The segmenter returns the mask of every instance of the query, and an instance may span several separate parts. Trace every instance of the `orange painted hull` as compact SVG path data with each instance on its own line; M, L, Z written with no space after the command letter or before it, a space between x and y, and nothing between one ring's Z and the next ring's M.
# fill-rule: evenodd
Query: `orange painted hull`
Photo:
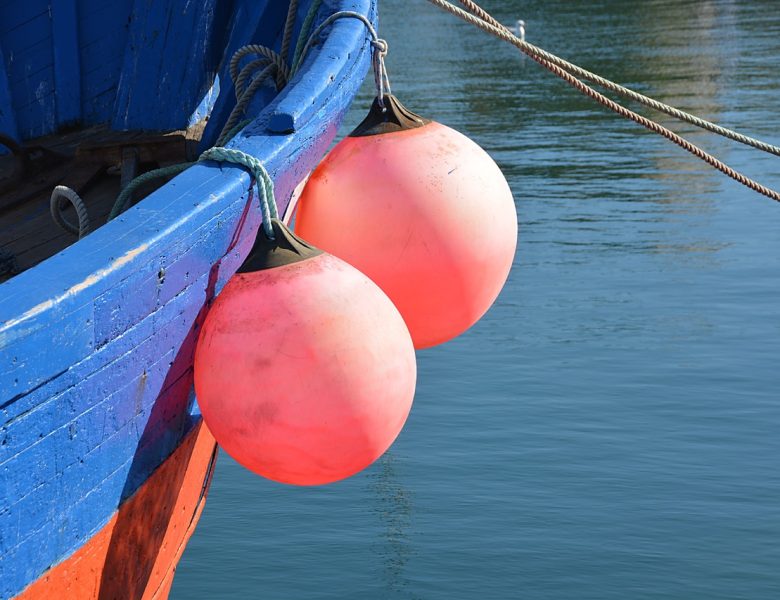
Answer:
M107 524L73 555L53 567L17 596L17 600L88 599L113 600L162 600L168 597L177 564L201 514L211 480L217 449L212 436L201 420L183 440L179 447L119 509Z

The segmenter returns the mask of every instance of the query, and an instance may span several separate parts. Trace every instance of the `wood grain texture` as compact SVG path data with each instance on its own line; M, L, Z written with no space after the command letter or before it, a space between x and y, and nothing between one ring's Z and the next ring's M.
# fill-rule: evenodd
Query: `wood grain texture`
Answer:
M0 132L17 140L19 139L19 134L16 122L15 112L13 108L9 79L6 61L1 42L0 45ZM7 151L6 147L0 146L0 154L5 154Z
M81 68L81 104L82 121L87 124L106 123L112 117L117 88L121 74L128 34L132 0L112 0L108 2L101 0L78 0L79 32L79 57Z
M81 80L78 30L78 23L77 4L72 0L52 0L50 6L52 25L52 49L53 53L57 127L61 127L77 123L81 116Z
M135 0L130 17L129 34L125 49L122 76L119 82L111 127L118 130L139 128L172 129L186 126L186 122L194 107L189 105L198 98L204 82L203 51L207 41L213 15L213 1L193 3L182 0L171 0L164 2L149 0Z
M48 149L45 159L39 157L34 164L36 174L24 177L7 191L0 191L0 250L13 254L16 267L20 272L65 249L77 240L76 236L62 230L53 220L50 213L50 200L52 189L58 185L67 186L80 195L88 211L92 231L105 223L120 190L119 166L125 151L131 150L144 165L144 170L191 160L197 140L197 127L189 132L179 131L163 134L152 132L112 132L104 128L94 127L61 136L55 135L32 140L36 147ZM165 178L144 185L135 196L139 199L165 183ZM75 224L78 218L69 204L64 213L68 221ZM4 176L4 162L11 168L11 157L0 157L0 177ZM13 277L12 273L0 274L0 282ZM113 175L107 173L110 168L114 169Z
M53 131L56 125L56 114L52 26L49 4L46 0L29 0L24 2L0 3L0 46L5 57L12 109L15 113L17 130L21 139L44 135Z

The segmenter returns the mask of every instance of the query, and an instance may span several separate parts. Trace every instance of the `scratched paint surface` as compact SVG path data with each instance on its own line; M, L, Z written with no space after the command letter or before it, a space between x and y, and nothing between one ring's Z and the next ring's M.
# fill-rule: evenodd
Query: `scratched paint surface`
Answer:
M104 526L71 556L47 572L19 596L19 600L35 600L53 598L88 600L110 600L124 598L143 600L165 600L175 570L176 562L195 526L205 500L204 484L213 470L215 443L208 429L200 421L187 434L173 453L120 508Z

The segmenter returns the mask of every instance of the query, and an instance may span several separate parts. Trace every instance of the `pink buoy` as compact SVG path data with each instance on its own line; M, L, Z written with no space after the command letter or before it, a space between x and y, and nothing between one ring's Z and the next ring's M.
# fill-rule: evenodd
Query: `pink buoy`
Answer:
M274 220L275 241L268 241L261 232L250 259L222 290L205 319L195 354L195 390L204 419L220 446L243 466L271 480L298 485L316 485L337 481L364 469L385 452L399 434L411 408L415 388L416 368L413 344L401 316L386 295L364 275L341 260L310 246L293 235L281 222Z
M397 306L409 329L416 348L430 347L455 337L475 323L495 301L511 269L517 242L517 217L512 193L497 164L476 143L449 127L422 119L402 106L393 96L385 96L385 112L375 102L368 117L355 131L335 146L312 174L298 203L295 231L305 239L353 265L377 283Z

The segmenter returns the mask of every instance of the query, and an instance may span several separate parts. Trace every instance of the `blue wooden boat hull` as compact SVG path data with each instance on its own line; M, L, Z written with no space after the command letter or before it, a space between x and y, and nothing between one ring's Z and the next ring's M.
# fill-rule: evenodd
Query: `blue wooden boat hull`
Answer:
M198 331L208 305L248 254L261 220L248 173L237 167L198 163L110 223L51 258L0 286L0 598L56 596L64 565L72 570L91 545L123 516L125 530L170 529L173 523L167 510L153 511L156 523L142 511L122 510L167 489L189 480L200 479L185 503L188 524L196 522L210 479L214 446L203 429L192 389L192 358ZM226 117L231 97L224 58L246 42L280 45L281 28L264 33L262 22L283 23L288 3L242 0L199 3L197 11L188 12L189 2L129 0L114 3L29 0L0 7L0 130L21 139L47 134L69 124L110 122L113 128L171 129L184 127L209 86L208 64L220 65L222 91L210 117L215 124ZM251 110L252 122L228 144L259 158L273 178L280 212L284 213L294 190L323 156L368 67L370 50L364 25L353 18L336 21L323 44L315 47L289 85L275 99L262 92ZM92 597L163 597L170 582L159 574L163 537L109 535L105 557L95 559L93 588ZM338 10L354 10L375 19L375 0L333 0L323 3L318 20ZM112 556L138 556L137 566L121 564L132 572L131 596L113 596L129 579L116 578L117 561L107 560ZM181 549L192 529L178 524ZM310 3L301 1L297 29ZM215 140L216 126L205 134L206 146Z

